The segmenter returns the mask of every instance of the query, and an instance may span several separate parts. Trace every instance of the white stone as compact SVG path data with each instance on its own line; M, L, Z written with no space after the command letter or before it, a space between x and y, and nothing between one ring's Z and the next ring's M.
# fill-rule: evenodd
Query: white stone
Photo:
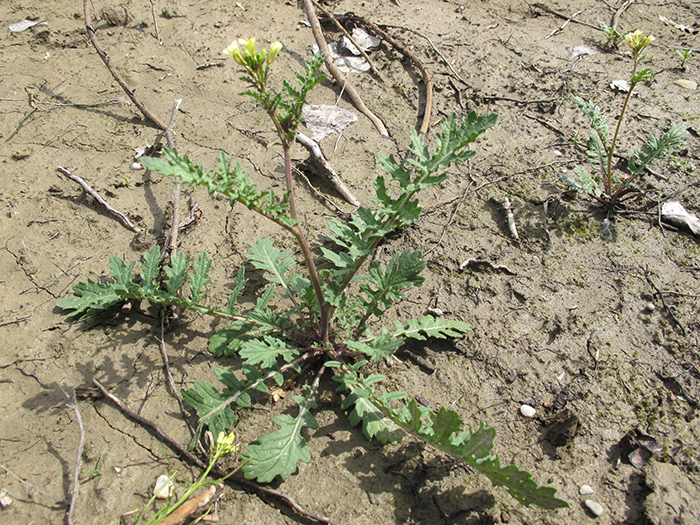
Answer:
M137 171L143 169L143 167L139 162L135 162L131 164L130 169L133 171Z
M674 81L674 84L679 86L685 89L692 90L698 89L697 88L697 83L691 80L682 79L678 79Z
M0 489L0 508L4 509L12 505L13 501L7 494L6 490L2 489L1 491Z
M579 490L580 495L589 495L594 493L593 489L588 485L582 485Z
M522 404L520 408L520 412L524 417L528 418L532 418L536 415L536 410L531 406L526 404Z
M603 507L595 501L587 499L583 502L586 506L594 516L598 517L602 515L604 511Z
M156 499L167 499L172 496L174 488L173 484L169 477L170 476L162 475L157 478L155 485L153 493Z

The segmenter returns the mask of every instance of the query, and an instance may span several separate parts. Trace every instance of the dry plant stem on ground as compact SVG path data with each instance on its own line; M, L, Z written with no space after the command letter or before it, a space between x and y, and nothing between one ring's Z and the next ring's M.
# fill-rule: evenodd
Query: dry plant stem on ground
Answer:
M212 484L205 492L198 496L190 499L183 504L168 516L158 521L155 525L179 525L183 523L197 511L209 504L216 495L216 487Z
M166 254L169 250L169 255L172 257L176 255L180 218L180 184L176 182L173 186L172 201L172 221L170 234L165 242ZM169 124L165 131L166 142L171 149L175 147L173 132L180 104L182 103L182 99L176 99L172 109Z
M334 60L331 55L328 45L325 39L313 6L311 0L303 0L303 6L312 30L314 37L319 48L324 53L325 59L325 64L328 70L339 85L348 95L359 111L369 118L383 137L389 137L389 133L380 118L375 115L366 105L352 84L347 81L346 77L335 64Z
M69 399L68 407L72 409L75 415L79 431L79 440L74 470L70 503L67 514L66 519L68 525L73 525L73 516L78 495L80 483L79 476L85 438L85 432L81 416L78 407L75 393L74 391Z
M418 127L420 133L427 134L430 126L433 102L433 84L431 75L416 55L406 46L398 40L393 37L376 24L368 19L353 14L349 17L361 25L368 27L376 36L385 40L401 53L414 63L421 73L425 84L425 107L421 121ZM463 82L465 82L458 76L456 77ZM427 39L432 44L426 37L420 36Z
M327 17L351 42L360 53L363 58L367 61L373 73L381 79L380 73L369 56L363 48L363 47L356 42L354 38L340 23L334 15L319 3L313 0L313 5Z
M88 38L98 54L114 78L145 117L161 130L166 130L167 126L140 101L132 89L130 89L120 74L112 65L108 56L101 48L97 40L95 31L90 24L90 13L89 4L90 0L84 0L83 4L84 10L84 16Z
M141 232L141 229L133 224L125 215L111 206L89 185L80 177L73 174L64 167L59 166L57 170L61 173L80 185L86 193L87 193L91 196L110 213L115 216L128 228L137 233Z
M297 133L296 140L315 158L327 179L330 181L347 202L357 207L361 205L359 201L339 177L323 154L318 143L302 133Z

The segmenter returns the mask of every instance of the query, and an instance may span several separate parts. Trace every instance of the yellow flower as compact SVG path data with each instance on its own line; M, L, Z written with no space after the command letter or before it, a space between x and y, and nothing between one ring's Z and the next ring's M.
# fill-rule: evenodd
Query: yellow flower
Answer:
M230 44L227 48L222 51L222 53L230 56L240 65L245 65L243 54L238 46L238 43L234 41L234 42Z
M233 432L227 435L224 432L220 432L217 438L216 445L216 454L221 457L235 453L238 449L235 433Z
M276 58L278 53L283 47L283 45L279 42L273 42L270 46L269 52L267 56L267 60L268 64L271 64Z
M634 32L630 32L625 35L625 40L635 56L639 56L643 50L655 40L654 35L644 36L641 30L635 30Z

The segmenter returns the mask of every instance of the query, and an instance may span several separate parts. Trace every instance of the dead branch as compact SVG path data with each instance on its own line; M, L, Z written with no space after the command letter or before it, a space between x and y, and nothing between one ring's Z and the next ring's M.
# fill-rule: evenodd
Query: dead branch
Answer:
M150 0L151 5L151 9L154 26L157 40L162 46L162 40L159 31L158 23L157 19L156 10L155 0Z
M175 183L173 188L172 199L172 205L173 211L171 229L169 237L165 240L165 249L168 250L171 257L176 256L177 246L177 239L179 230L180 214L180 183ZM177 115L182 99L176 99L171 112L170 120L168 126L165 130L165 135L168 146L171 150L175 147L173 133Z
M349 83L332 58L328 45L323 35L320 24L311 0L303 0L303 7L311 27L314 37L319 48L325 54L325 65L335 80L348 95L357 109L369 118L383 137L389 137L388 131L381 120L367 107L353 85Z
M542 3L532 3L534 4L529 4L531 8L536 8L541 10L556 17L586 26L594 29L600 31L602 31L601 27L585 22L577 20L564 14L558 12L554 10L548 6Z
M433 102L433 86L432 79L430 74L417 56L401 42L394 38L376 24L362 17L355 15L350 16L360 24L369 28L376 36L385 40L401 53L414 63L422 75L425 86L425 108L419 129L419 133L427 134L430 124Z
M661 291L652 280L648 268L645 272L645 278L649 284L655 291L659 298L665 310L671 318L674 324L678 327L681 332L683 336L686 336L686 331L684 327L681 323L676 317L671 309L666 302L664 295Z
M371 59L364 49L356 42L354 38L342 25L332 13L315 0L313 0L313 5L322 12L325 16L329 18L334 25L347 37L368 63L373 73L377 75L381 80L381 75Z
M122 77L112 64L109 58L100 46L97 40L95 31L90 24L90 17L89 0L83 0L84 14L87 34L91 43L113 77L144 116L148 120L160 129L164 130L168 127L145 106L135 94L128 86Z
M67 406L73 409L80 433L79 441L74 470L73 481L70 503L66 519L68 525L73 525L73 515L78 495L79 487L79 476L85 437L85 432L80 413L78 407L75 393L74 391Z
M359 207L361 206L360 202L353 194L336 173L328 161L323 154L318 143L309 137L301 133L297 133L296 139L313 157L318 163L321 171L343 197L348 202L354 206Z
M4 470L10 476L21 483L21 484L25 485L34 491L51 500L54 505L61 506L67 506L66 501L57 499L47 493L36 487L27 481L15 474L11 471L4 465L0 463L0 468Z
M179 507L168 516L156 522L156 525L180 525L195 512L199 509L209 504L216 494L216 487L212 484L207 491L197 497L191 498Z
M115 403L125 416L148 429L185 460L201 469L206 469L207 465L199 458L183 447L159 428L156 424L130 410L120 399L108 392L105 387L94 377L93 382L105 396ZM267 496L283 502L300 515L316 522L331 525L335 525L333 521L304 509L289 496L283 493L259 485L251 481L244 479L228 477L226 482L243 488L247 491L262 497ZM215 465L210 472L217 477L223 478L228 475L223 469Z
M161 339L155 338L158 340L166 374L170 388L177 401L184 420L190 432L191 437L195 435L195 430L190 423L188 419L183 400L175 384L169 364L169 361L165 344L165 308L161 313Z
M582 12L583 11L579 10L570 17L559 27L553 30L545 39L546 40L558 33L562 31L571 21Z
M612 30L617 31L618 24L620 15L631 6L631 5L636 0L626 0L620 8L614 13L612 17L610 26Z
M137 233L141 232L141 229L136 226L123 214L111 206L93 189L81 178L73 174L64 167L59 166L57 170L61 173L79 184L84 190L84 191L90 195L111 214L115 216L128 228Z

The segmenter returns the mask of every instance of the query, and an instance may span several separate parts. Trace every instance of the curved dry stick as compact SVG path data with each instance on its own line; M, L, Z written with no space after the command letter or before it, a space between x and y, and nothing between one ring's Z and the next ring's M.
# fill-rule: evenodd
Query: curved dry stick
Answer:
M105 396L115 403L125 416L148 429L179 455L192 464L204 470L208 467L202 460L193 454L164 432L154 423L130 410L120 399L110 393L106 389L97 379L93 377L93 382ZM300 515L314 521L331 525L335 525L334 521L304 509L289 496L281 492L261 486L251 481L245 479L228 477L225 482L242 487L251 493L255 493L259 496L268 496L284 502L293 510ZM229 474L216 465L209 471L222 479Z
M330 164L323 154L318 143L302 133L297 133L295 138L319 163L321 169L329 180L346 201L356 207L360 207L361 203L358 200L335 172Z
M73 525L73 514L77 500L80 483L79 482L79 477L85 437L85 432L81 416L78 408L75 391L74 391L67 406L74 410L78 426L80 435L74 470L73 483L69 508L67 514L66 519L67 525Z
M376 24L360 16L352 14L351 18L359 22L358 23L367 27L378 37L384 39L401 53L412 61L419 70L423 78L426 88L425 98L426 98L424 114L419 129L420 133L427 134L430 124L433 102L433 88L432 77L425 67L416 55L402 43L390 35Z
M136 226L122 213L111 206L91 187L80 177L73 174L64 167L59 166L57 170L64 175L77 183L82 187L84 191L90 195L111 214L115 216L127 227L136 233L140 233L142 230Z
M381 75L371 59L364 49L356 42L354 38L342 25L332 13L315 0L312 0L314 6L326 16L330 19L333 24L345 35L360 53L365 60L366 60L374 74L378 76L381 80Z
M89 24L90 19L89 0L84 0L83 2L85 23L88 37L91 43L113 77L144 116L148 120L161 130L166 130L167 126L156 116L138 99L133 91L128 86L117 70L113 67L109 58L101 48L97 40L95 31Z
M313 6L311 0L303 0L303 6L312 30L314 37L319 48L325 54L325 64L328 70L342 89L346 91L356 108L371 120L379 132L384 137L389 137L388 131L381 120L367 107L353 85L348 82L343 74L336 65L332 57L327 43L322 33L321 27Z

